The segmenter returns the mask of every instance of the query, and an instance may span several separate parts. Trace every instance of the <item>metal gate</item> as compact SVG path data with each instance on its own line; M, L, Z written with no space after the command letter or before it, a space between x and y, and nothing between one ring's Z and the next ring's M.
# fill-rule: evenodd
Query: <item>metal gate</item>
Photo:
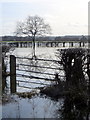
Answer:
M40 59L35 57L35 58L18 57L16 57L12 55L10 57L10 79L11 83L10 81L11 91L12 93L16 92L18 86L19 87L20 87L32 89L37 89L37 88L52 84L52 83L56 82L55 78L57 73L60 80L64 80L65 78L64 74L63 67L60 63L60 61L54 60L44 59Z

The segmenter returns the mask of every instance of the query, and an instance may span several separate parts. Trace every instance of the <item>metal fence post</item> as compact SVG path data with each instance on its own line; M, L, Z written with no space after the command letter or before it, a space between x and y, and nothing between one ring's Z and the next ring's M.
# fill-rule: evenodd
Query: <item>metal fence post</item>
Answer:
M16 91L16 57L14 55L10 55L10 87L11 93L15 93Z

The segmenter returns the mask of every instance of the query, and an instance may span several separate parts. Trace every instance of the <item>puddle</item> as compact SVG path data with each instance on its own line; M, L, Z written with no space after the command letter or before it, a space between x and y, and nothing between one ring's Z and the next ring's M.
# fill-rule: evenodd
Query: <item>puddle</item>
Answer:
M31 98L32 99L25 98L21 98L20 96L20 98L16 95L12 96L13 99L12 102L5 102L7 103L3 104L2 109L2 117L5 118L58 118L59 115L60 117L60 111L58 116L58 109L62 109L61 108L63 104L63 99L59 99L58 101L53 100L52 101L49 97L37 95Z

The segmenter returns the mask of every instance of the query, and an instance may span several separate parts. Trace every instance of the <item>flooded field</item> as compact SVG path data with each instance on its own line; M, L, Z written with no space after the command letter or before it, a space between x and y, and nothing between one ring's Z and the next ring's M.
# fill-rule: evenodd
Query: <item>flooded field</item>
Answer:
M17 81L18 79L17 87L18 85L17 90L18 94L12 95L9 94L10 93L9 89L6 89L7 93L9 93L4 97L3 101L2 110L2 114L3 118L51 118L58 118L64 120L67 118L67 120L73 120L73 119L77 120L81 119L84 120L87 118L89 119L89 104L88 100L89 98L87 92L88 84L87 86L88 78L84 78L86 74L84 76L82 69L81 69L82 64L81 63L82 59L76 59L79 58L82 53L84 58L87 59L85 56L86 54L86 50L84 55L84 49L74 49L74 51L71 49L68 50L64 50L64 52L68 53L69 52L69 57L68 56L68 54L66 54L65 53L63 57L65 58L65 54L66 55L66 60L68 60L68 58L70 58L73 60L74 57L75 61L73 64L66 62L67 67L68 71L71 68L73 71L71 72L70 70L66 77L70 80L71 80L70 84L67 85L63 84L67 82L61 81L61 83L66 86L62 89L66 90L66 93L65 90L62 94L65 92L64 97L63 96L55 97L48 97L48 96L41 93L40 94L40 89L38 89L39 87L46 88L45 86L47 86L51 84L54 85L54 82L37 79L27 78L23 76L25 75L28 76L32 76L45 77L47 76L48 79L54 79L55 75L54 77L50 76L51 73L52 74L58 73L60 75L64 75L64 71L57 70L57 71L53 69L52 70L44 69L42 67L38 69L38 67L34 68L31 66L26 67L26 66L21 67L23 66L21 64L35 65L40 66L38 65L42 65L47 68L49 68L46 66L59 68L63 67L62 66L55 63L52 64L51 61L45 62L33 60L19 60L19 59L15 62L17 62L17 67L18 69L16 71L17 75L20 74L24 74L21 76L17 76ZM61 48L36 48L36 54L37 58L41 59L58 60L58 58L56 55L56 50ZM32 57L32 49L30 48L16 48L12 51L7 54L8 58L6 60L7 65L8 63L7 70L8 72L10 68L9 65L9 55L15 55L17 59L19 57L24 57L28 58ZM53 95L55 91L61 95L60 93L61 87L59 83L59 89L52 89L51 93L53 93ZM10 84L10 77L7 77L7 85L9 88ZM48 72L49 76L45 75L41 74L36 74L38 73L42 73L40 72L44 73ZM18 86L21 79L21 82L22 80L21 86L27 86L27 88L22 87ZM23 81L28 81L33 83L23 83ZM73 82L79 80L80 77L81 82ZM37 73L31 73L32 70L33 70ZM79 70L81 74L78 74L78 70ZM23 70L29 70L29 72L25 71ZM86 82L85 83L81 81L84 80ZM71 55L75 55L72 58ZM86 65L86 61L82 61L85 62L85 66ZM75 72L74 73L74 68L75 68ZM80 84L79 86L78 88L78 84ZM48 90L48 86L46 90ZM77 64L75 64L76 61ZM71 75L73 76L68 76ZM59 79L62 80L64 79ZM40 85L43 84L45 85Z
M60 72L59 70L43 68L38 68L40 67L36 68L27 66L22 66L19 64L31 65L35 65L45 67L58 67L58 64L54 63L56 62L46 61L38 61L40 60L35 61L24 59L17 59L17 65L16 65L19 70L16 71L17 74L21 74L30 76L33 75L38 77L40 76L45 78L45 77L49 79L53 79L55 76L44 74L37 74L32 72L26 72L27 70L30 71L36 71L38 73L40 72L45 73L55 74L56 72ZM56 55L56 53L57 49L60 49L58 48L36 48L36 54L37 58L41 59L56 60L59 58ZM10 55L15 55L15 57L24 57L31 58L32 56L32 49L30 48L15 48L15 50L10 52L9 54L8 52L8 58L9 56ZM43 80L42 81L38 79L39 80L35 79L31 79L26 77L27 78L23 77L18 77L17 75L17 80L27 81L36 82L38 81L38 83L43 83L47 84L47 85L51 83L49 80L48 82ZM25 85L32 88L38 87L42 87L44 85L38 84L34 84L24 83L24 85ZM9 62L7 57L7 62L8 66L7 67L7 71L11 71L9 70L10 68ZM25 92L25 88L22 88L22 89L18 87L18 89L17 87L18 91L22 92L24 90ZM9 77L8 76L7 81L11 81L9 79L11 78ZM63 72L59 73L62 74L63 74ZM23 85L23 83L19 84L22 85ZM27 92L27 89L26 90Z
M51 100L53 99L46 97L48 96L41 96L39 93L39 89L38 91L37 90L38 94L38 95L35 96L29 99L30 98L20 98L16 95L12 96L11 97L10 101L5 102L2 106L2 114L3 118L56 118L60 117L60 112L58 115L58 109L61 109L61 107L63 104L63 99L58 100L60 101ZM58 48L36 48L36 56L39 58L43 58L53 60L57 60L56 53L57 49L60 49ZM7 55L9 56L10 55L15 55L17 57L28 57L28 58L32 56L32 49L30 48L15 48L14 51L10 51ZM19 92L28 92L26 91L30 92L33 90L31 89L20 87L18 87L17 90ZM41 87L41 85L35 84L31 84L27 83L29 84L24 83L24 84L22 83L21 85L28 85L26 86L34 88L37 87ZM7 77L7 82L9 88L10 85L10 77ZM28 81L30 79L26 78L23 78L23 77L19 79L26 81L24 80ZM9 66L7 66L7 71L9 71ZM20 64L20 61L22 64L22 61L18 60L17 63L19 62ZM22 74L27 74L24 72L22 72ZM20 73L20 71L17 71L17 73ZM38 80L34 80L35 83ZM41 63L40 63L38 64L43 64ZM52 71L51 71L49 72L54 72ZM49 84L51 83L49 82L48 82ZM8 59L7 62L8 64ZM40 81L39 79L38 82ZM33 81L32 79L31 81Z

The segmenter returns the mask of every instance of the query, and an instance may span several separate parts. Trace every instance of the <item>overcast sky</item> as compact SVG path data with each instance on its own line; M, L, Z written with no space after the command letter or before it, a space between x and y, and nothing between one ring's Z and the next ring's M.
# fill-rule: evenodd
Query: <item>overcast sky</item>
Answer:
M88 33L88 0L0 0L0 35L13 35L13 33L15 30L16 22L22 20L24 20L29 15L37 15L44 18L47 23L49 23L52 29L52 35L87 35Z

